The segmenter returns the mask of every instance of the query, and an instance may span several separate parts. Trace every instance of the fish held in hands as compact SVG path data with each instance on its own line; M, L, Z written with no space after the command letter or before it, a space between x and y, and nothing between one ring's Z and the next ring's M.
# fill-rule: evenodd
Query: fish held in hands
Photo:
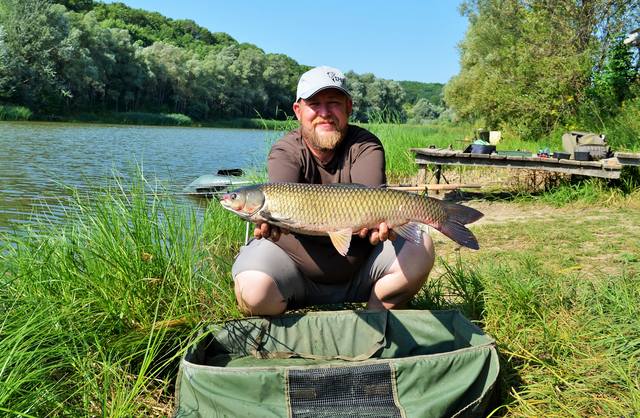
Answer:
M481 218L484 214L472 208L403 191L384 188L373 188L355 184L332 184L326 185L294 183L265 183L241 188L223 195L220 201L221 205L246 220L253 222L261 221L299 233L309 235L328 235L336 249L343 256L347 254L353 234L364 228L376 228L383 222L408 241L422 244L422 225L427 225L439 231L462 246L474 249L480 249L474 234L464 226Z

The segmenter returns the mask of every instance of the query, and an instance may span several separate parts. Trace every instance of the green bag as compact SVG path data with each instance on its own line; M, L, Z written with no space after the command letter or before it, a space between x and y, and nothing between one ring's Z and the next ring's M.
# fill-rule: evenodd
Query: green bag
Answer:
M494 340L456 311L433 311L399 310L395 311L334 311L286 315L267 318L252 317L209 326L182 360L176 389L177 405L175 417L400 417L483 416L499 372L499 364Z

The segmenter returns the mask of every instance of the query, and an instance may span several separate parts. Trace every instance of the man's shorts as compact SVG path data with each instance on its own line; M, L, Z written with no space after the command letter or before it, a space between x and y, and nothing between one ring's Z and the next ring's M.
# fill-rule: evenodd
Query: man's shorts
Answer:
M397 258L397 254L405 243L403 237L398 237L394 241L388 240L376 246L367 260L352 280L345 282L328 284L315 282L304 277L287 253L268 239L254 239L241 248L232 268L232 274L234 278L241 272L252 270L263 272L273 278L280 292L286 300L288 309L319 304L329 304L347 302L368 302L374 284L383 277Z

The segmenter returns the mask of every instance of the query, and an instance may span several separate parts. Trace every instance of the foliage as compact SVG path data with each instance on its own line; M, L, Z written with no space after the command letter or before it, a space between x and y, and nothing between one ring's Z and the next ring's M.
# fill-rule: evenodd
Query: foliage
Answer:
M27 120L31 119L33 113L28 108L20 106L8 106L0 105L0 120L10 121Z
M139 41L144 46L149 46L156 42L165 42L181 47L186 47L197 50L205 46L229 46L239 44L232 37L224 33L213 33L191 20L174 20L157 13L129 7L122 3L95 3L93 9L97 19L107 27L125 29L130 33L134 41Z
M445 148L465 136L471 127L462 124L454 126L446 124L435 123L427 125L416 125L385 123L370 123L363 126L377 136L382 142L385 149L386 168L389 183L404 182L414 183L415 177L415 157L410 148L425 148L433 145L439 148Z
M585 102L581 108L577 119L583 121L580 126L587 130L595 132L600 132L606 135L608 143L616 150L627 150L636 151L640 150L640 96L623 101L614 115L609 114L606 108L599 106L600 101L590 100Z
M178 360L204 325L238 317L230 277L231 263L243 240L244 223L218 205L210 205L201 220L191 210L167 199L164 191L150 188L143 178L131 185L116 183L98 196L77 196L77 206L70 208L66 225L37 224L37 230L0 239L0 351L0 411L9 416L107 416L111 417L170 416L175 404L174 395ZM575 188L560 197L551 195L552 207L536 202L495 202L485 207L494 220L471 226L483 247L479 252L460 251L439 233L432 234L439 257L429 279L410 307L420 309L459 309L497 340L502 370L496 403L498 413L510 416L633 416L640 406L638 350L640 346L640 267L638 231L640 200L638 193L611 198L613 191L589 185L582 191ZM433 140L449 132L444 127L372 126L387 135L394 152L405 148L398 133L414 140L430 134ZM514 218L495 215L509 206Z
M115 124L150 125L181 126L192 126L193 122L191 118L183 114L175 113L170 114L158 113L130 112L109 112L98 114L81 113L74 116L71 120L81 122L95 122Z
M239 43L226 34L213 33L190 20L172 20L157 13L131 8L121 3L95 3L89 0L70 0L53 3L49 0L5 0L0 11L0 99L9 104L30 107L39 118L80 113L178 113L200 121L220 119L256 117L285 120L292 114L291 106L299 76L309 68L282 54L268 54L252 44ZM357 87L354 96L356 103L355 121L365 121L374 114L387 120L403 120L404 91L398 83L377 78L370 74L361 76L350 73Z
M398 82L391 80L377 79L374 75L370 73L359 75L349 71L346 75L347 79L347 85L351 94L354 103L353 108L352 118L357 121L366 122L375 120L377 122L396 122L403 121L405 117L404 111L402 106L404 101L404 91Z
M622 103L620 112L603 127L603 131L606 133L610 143L617 148L640 151L640 96Z
M620 105L626 100L632 98L632 86L637 76L637 72L633 62L633 55L630 48L623 43L623 36L619 36L608 51L604 64L600 70L594 74L591 88L589 92L592 100L604 115L612 115L616 113Z
M421 99L425 99L432 104L441 106L444 104L443 99L443 90L444 84L440 83L425 83L413 81L399 81L399 83L405 92L405 100L407 103L414 104Z
M2 237L3 246L0 252L0 365L0 412L21 416L169 416L177 363L182 352L201 324L238 315L228 280L232 254L241 242L242 224L232 222L222 209L208 213L204 223L196 221L194 213L161 197L162 190L151 190L143 179L132 185L115 184L97 199L79 195L66 226L39 224L38 230L18 237ZM216 249L215 255L209 252L210 245Z
M421 98L407 111L408 121L410 123L419 124L438 119L445 109L443 106L434 104L426 99Z
M1 41L0 45L3 58L0 68L0 86L3 90L0 96L17 104L40 110L49 98L61 99L68 93L59 74L58 64L63 62L69 47L69 26L64 14L64 7L51 5L46 0L7 0L0 10Z
M455 110L459 116L468 120L483 119L490 127L503 129L525 138L536 138L549 132L558 126L563 126L575 121L578 111L587 98L587 91L599 74L619 61L610 53L613 40L617 34L640 24L638 13L640 3L636 0L595 0L584 3L567 0L556 2L537 0L525 2L518 0L470 0L463 3L462 10L469 20L469 29L461 45L461 72L448 83L445 89L445 99ZM608 67L601 65L607 56L611 57ZM611 77L603 78L612 82Z

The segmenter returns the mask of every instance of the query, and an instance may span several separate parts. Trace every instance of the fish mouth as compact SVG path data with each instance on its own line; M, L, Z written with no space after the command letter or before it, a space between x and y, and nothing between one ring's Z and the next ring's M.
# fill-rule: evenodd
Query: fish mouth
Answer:
M232 209L231 206L231 195L230 193L226 193L224 194L223 194L219 201L222 206L228 209Z
M233 207L234 192L230 193L224 193L219 201L222 206L226 209L234 213L244 219L250 221L250 218L260 211L264 205L258 207L254 210L250 212L241 209L237 209Z

